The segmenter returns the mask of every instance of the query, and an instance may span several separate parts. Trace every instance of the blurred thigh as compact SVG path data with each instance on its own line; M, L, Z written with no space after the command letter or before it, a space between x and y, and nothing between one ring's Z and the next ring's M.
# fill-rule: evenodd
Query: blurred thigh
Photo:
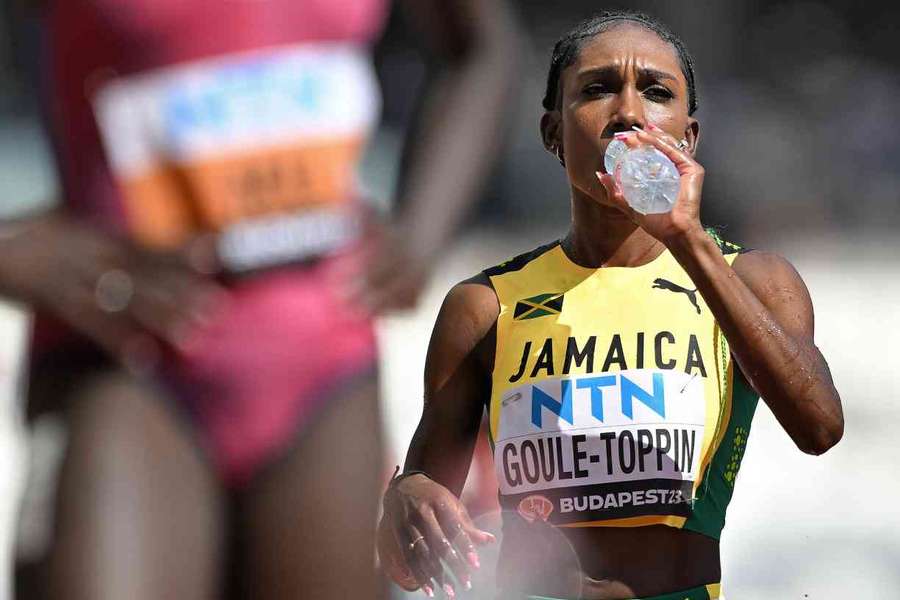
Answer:
M373 376L356 383L330 400L313 420L286 457L258 479L243 498L242 540L245 568L245 598L323 600L377 597L374 558L375 522L383 469L377 379Z
M54 543L48 564L51 598L104 600L128 598L132 600L174 598L188 600L218 597L217 581L219 576L222 545L222 505L218 486L185 427L156 390L120 373L103 373L80 386L68 403L69 442L59 484Z

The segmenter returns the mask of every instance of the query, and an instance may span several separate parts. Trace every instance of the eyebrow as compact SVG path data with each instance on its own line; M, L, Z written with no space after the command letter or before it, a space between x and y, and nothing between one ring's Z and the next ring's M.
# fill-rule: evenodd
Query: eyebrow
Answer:
M590 76L598 75L607 76L618 76L620 68L616 66L608 65L608 66L586 69L578 73L577 76L580 79ZM677 78L671 74L657 69L649 68L641 68L637 70L640 78L650 78L658 80L671 80L677 82Z

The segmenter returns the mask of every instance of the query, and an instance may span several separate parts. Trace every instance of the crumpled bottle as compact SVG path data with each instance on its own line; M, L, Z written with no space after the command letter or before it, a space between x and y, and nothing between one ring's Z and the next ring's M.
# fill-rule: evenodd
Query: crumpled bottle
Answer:
M607 172L613 176L619 185L628 204L636 211L642 214L658 214L670 212L677 198L680 185L680 176L673 162L661 152L652 146L644 145L630 149L623 141L614 139L607 147L604 157L604 164Z

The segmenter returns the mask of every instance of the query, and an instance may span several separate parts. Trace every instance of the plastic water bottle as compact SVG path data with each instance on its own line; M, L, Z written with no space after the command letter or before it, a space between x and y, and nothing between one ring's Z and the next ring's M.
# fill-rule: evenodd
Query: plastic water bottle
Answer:
M677 169L670 159L654 147L645 145L635 148L630 148L622 141L613 139L607 147L604 158L604 163L607 173L613 175L621 188L628 204L636 211L642 214L657 214L670 212L677 198L680 186L680 178Z

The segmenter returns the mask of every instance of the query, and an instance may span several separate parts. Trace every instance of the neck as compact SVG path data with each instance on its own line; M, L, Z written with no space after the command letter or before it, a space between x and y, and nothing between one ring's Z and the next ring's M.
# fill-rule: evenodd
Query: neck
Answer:
M664 249L663 245L631 220L617 208L600 204L594 199L573 190L572 201L572 222L568 233L562 243L563 249L574 263L587 268L614 267L636 267L647 263L659 256Z

